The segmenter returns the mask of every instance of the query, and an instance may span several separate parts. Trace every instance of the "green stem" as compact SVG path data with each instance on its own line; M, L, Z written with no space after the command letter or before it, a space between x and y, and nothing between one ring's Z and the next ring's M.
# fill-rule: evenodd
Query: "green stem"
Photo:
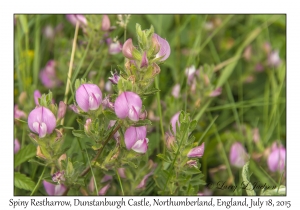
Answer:
M35 186L35 187L32 192L30 196L31 196L35 193L37 189L40 184L42 178L44 174L46 167L47 166L45 166L42 172L42 174L41 174L37 183Z
M92 168L89 156L88 155L87 150L85 149L87 157L89 164L90 169L91 167L91 171L94 181L95 188L96 190L96 194L100 191L98 191L96 179L93 171Z
M163 120L162 115L161 107L160 98L160 94L159 90L156 94L157 100L158 111L160 119L160 126L163 144L163 154L165 154L165 145L164 140L165 142L164 130L163 123L162 118ZM159 78L157 77L155 77L155 86L158 90L159 88Z
M117 178L118 176L118 181L119 181L122 193L123 197L124 196L124 192L122 184L118 171L116 169Z

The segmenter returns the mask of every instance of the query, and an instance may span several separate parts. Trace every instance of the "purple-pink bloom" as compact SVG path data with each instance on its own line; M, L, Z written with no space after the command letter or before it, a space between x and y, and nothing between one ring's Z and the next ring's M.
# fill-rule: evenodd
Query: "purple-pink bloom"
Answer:
M101 183L106 182L110 180L112 180L112 176L108 175L106 175L102 178Z
M16 140L15 138L14 143L14 153L17 153L20 149L20 144L17 138Z
M243 167L247 161L248 160L248 156L245 149L241 143L240 142L236 142L232 144L230 151L230 163L234 166L239 167Z
M26 113L19 109L18 110L18 105L15 105L14 108L14 117L15 119L26 118L27 114L26 116Z
M178 126L180 126L179 118L180 112L177 112L171 119L172 131L173 129L174 134L176 134L176 125L178 122Z
M60 183L61 181L65 181L65 177L64 176L65 172L63 171L59 171L55 173L52 175L52 180L53 182L57 182Z
M139 153L146 153L146 152L148 148L148 140L146 137L147 132L146 127L147 126L135 127L131 126L125 131L125 135L124 136L126 148L129 150L131 149Z
M132 92L124 92L120 94L115 101L114 108L115 106L115 112L117 116L121 119L124 119L128 117L130 120L134 121L138 121L139 119L140 113L142 106L142 101L140 97L136 93Z
M156 58L160 58L160 61L165 61L169 56L171 52L170 46L168 42L164 39L159 36L160 35L154 34L153 37L156 38L160 46L160 50L159 51L156 55Z
M52 133L55 128L56 124L56 119L53 113L47 108L40 106L42 107L38 107L31 111L28 117L28 125L31 131L36 133L40 135L38 136L41 138L45 137L47 133L50 134Z
M172 94L175 98L179 98L180 90L180 84L176 84L172 89Z
M100 190L98 193L98 195L105 195L106 193L110 187L110 183L109 183L102 188Z
M46 88L52 88L57 86L61 84L61 82L57 77L56 75L55 64L56 66L55 61L52 60L51 59L41 71L40 73L40 77L41 81Z
M111 82L113 84L117 84L120 78L119 74L115 71L113 74L111 71L112 76L108 78Z
M190 150L188 154L187 153L187 157L196 157L201 158L203 156L204 152L205 145L203 142L201 145Z
M83 27L87 26L87 21L84 15L78 14L69 14L67 15L66 16L67 20L72 24L75 26L76 26L77 21L79 22L79 26L83 28Z
M133 50L136 48L133 45L131 37L130 39L126 40L124 44L123 43L122 51L123 55L127 58L129 59L133 59L133 54L132 56Z
M109 99L109 97L105 97L102 102L103 107L104 109L107 108L114 110L114 105Z
M211 97L215 97L220 95L222 93L222 89L223 88L219 87L217 88L211 92L209 96Z
M62 119L65 115L67 106L66 105L63 101L60 101L59 104L57 116L58 119Z
M103 15L102 17L102 21L101 30L106 31L108 31L110 28L110 20L108 16L107 15Z
M149 176L150 177L153 173L153 171L144 176L140 183L139 184L136 188L138 189L143 188L146 186L146 182Z
M46 191L49 196L60 196L64 194L67 189L63 184L57 185L50 183L44 180L43 183L44 187Z
M125 169L126 168L119 168L118 171L119 176L122 178L126 178Z
M34 93L34 99L36 106L39 106L39 101L38 100L41 96L41 94L39 90L35 90Z
M277 67L281 64L281 60L279 56L279 51L277 50L273 51L268 55L268 65L272 67Z
M147 54L146 50L143 54L140 66L140 68L147 67L148 65L148 61Z
M78 105L82 110L86 112L90 110L94 110L98 109L102 101L102 93L100 89L97 85L93 84L82 84L76 91L76 101Z
M113 42L109 44L109 48L108 50L109 54L113 55L116 54L120 53L122 50L122 46L118 40L117 42Z
M286 150L281 144L278 148L276 144L275 146L273 146L272 150L269 156L267 161L269 169L273 172L278 171L282 172L285 168Z

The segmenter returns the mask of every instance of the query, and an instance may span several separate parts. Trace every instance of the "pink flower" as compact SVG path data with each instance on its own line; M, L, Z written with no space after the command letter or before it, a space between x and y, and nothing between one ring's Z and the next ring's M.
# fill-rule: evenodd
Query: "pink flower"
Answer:
M34 99L36 106L39 106L39 101L38 100L41 96L41 94L39 90L35 90L34 93Z
M122 178L126 178L125 169L126 168L119 168L118 171L119 176Z
M222 93L222 89L223 88L219 87L217 88L211 92L209 96L211 97L215 97L221 94Z
M53 184L46 181L43 181L43 184L46 191L49 196L60 196L64 194L67 188L62 184L58 185Z
M107 78L111 81L112 84L117 84L120 78L119 74L115 71L115 73L112 73L111 71L112 77Z
M46 88L52 88L57 86L61 84L61 81L56 77L55 62L56 61L50 60L46 65L44 69L42 69L40 73L40 77L41 81Z
M204 152L205 145L203 142L201 145L190 150L188 154L187 153L187 157L196 157L201 158L203 156Z
M172 94L175 98L179 98L180 92L180 84L176 84L173 88L172 90Z
M101 183L106 182L110 180L112 180L112 176L108 175L106 175L102 178Z
M109 54L110 54L112 55L120 53L122 50L122 46L118 40L117 42L113 42L109 44L109 52L108 50Z
M84 15L78 14L70 14L66 15L67 20L72 24L75 26L76 26L77 21L79 21L79 25L81 28L85 28L83 27L87 26L87 21Z
M65 177L64 176L65 172L63 171L59 171L55 173L52 175L52 180L53 182L57 182L60 183L61 181L65 181Z
M108 16L107 15L103 15L102 20L101 30L106 31L108 31L110 28L110 20Z
M159 52L156 54L156 58L161 58L160 61L165 61L169 56L171 52L170 46L168 42L164 39L159 36L160 35L154 34L153 37L156 38L159 44L160 48Z
M133 59L133 54L132 56L133 50L136 48L133 45L131 37L130 39L126 40L124 44L123 45L122 52L125 57L129 59Z
M110 183L109 183L102 188L100 190L98 193L98 195L105 195L106 193L110 187Z
M173 129L174 134L176 134L176 125L178 122L178 126L180 126L179 118L180 112L177 112L171 119L172 131Z
M76 91L76 101L78 105L83 111L87 112L90 110L97 110L99 107L102 101L102 93L100 89L97 85L93 84L82 84Z
M26 113L18 109L18 105L15 105L14 108L14 117L15 119L26 118L27 114L26 116Z
M59 104L57 116L58 119L62 119L65 115L67 106L66 105L63 101L60 101Z
M31 111L28 117L28 125L31 131L40 135L38 136L41 138L45 137L47 133L50 134L52 133L55 128L56 124L56 119L53 113L47 108L40 106L42 107L38 107Z
M279 51L277 50L273 51L268 55L268 65L272 67L277 67L281 64L281 60L279 56Z
M122 92L117 98L114 105L116 114L120 119L124 119L128 117L130 120L134 121L138 121L142 106L142 101L140 97L136 93L132 92Z
M16 140L15 138L14 143L14 153L17 153L20 149L20 144L17 138Z
M230 163L234 166L239 167L243 167L248 159L248 156L246 152L244 147L243 146L240 142L234 142L236 143L232 144L230 151Z
M146 153L148 148L148 140L146 137L147 132L146 127L147 126L143 126L139 127L130 127L125 131L125 135L124 136L126 148L129 150L131 149L139 153Z
M285 168L285 167L286 150L281 144L278 148L276 144L273 146L272 150L269 156L267 161L269 169L273 172L277 171L281 171L282 172Z
M140 68L147 67L148 65L148 61L147 54L146 50L143 54L140 66Z

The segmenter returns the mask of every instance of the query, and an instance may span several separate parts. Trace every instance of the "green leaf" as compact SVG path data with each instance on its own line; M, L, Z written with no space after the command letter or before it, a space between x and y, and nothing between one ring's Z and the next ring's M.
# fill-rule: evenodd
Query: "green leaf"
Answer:
M20 150L18 151L20 152L16 153L14 161L14 167L16 167L23 163L24 162L34 157L35 157L36 153L36 147L32 144L30 144L24 147Z
M82 130L73 130L72 133L73 135L79 138L85 138L86 136L84 131Z
M107 119L112 120L117 120L118 118L115 113L115 112L112 111L108 109L105 109L103 112L104 115Z
M142 94L144 95L142 96L146 96L153 95L160 91L160 90L156 88L151 88L153 89L148 90Z
M164 154L158 154L157 157L165 161L166 162L167 162L171 163L171 159L170 161Z
M190 168L189 167L186 171L182 171L185 173L189 175L201 173L202 172L198 169L194 167Z
M15 172L14 175L14 186L20 189L29 190L29 191L33 191L34 187L35 187L35 183L28 177L25 175L18 172Z
M253 190L253 186L250 181L249 170L249 161L243 166L242 173L242 178L244 183L247 183L247 187L245 188L247 195L253 196L256 195L255 191Z
M150 125L152 125L152 122L150 120L146 119L144 120L140 120L136 123L133 125L136 127Z

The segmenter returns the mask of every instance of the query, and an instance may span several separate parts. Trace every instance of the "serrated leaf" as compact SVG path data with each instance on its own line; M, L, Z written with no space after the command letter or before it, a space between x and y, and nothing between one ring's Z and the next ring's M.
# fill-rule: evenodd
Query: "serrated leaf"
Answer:
M192 131L194 130L197 124L197 122L198 121L194 120L190 122L189 130Z
M107 119L112 120L117 120L118 118L115 113L115 112L112 111L108 109L105 109L103 112L104 115Z
M157 157L165 161L166 162L172 163L171 162L166 156L162 154L158 154Z
M34 187L35 187L35 183L30 178L25 175L18 172L15 172L14 175L14 186L20 189L29 190L29 191L33 191Z
M242 173L242 178L244 183L247 183L247 187L245 188L247 195L253 196L256 195L255 191L253 190L253 186L250 181L249 172L249 161L243 166Z
M159 89L155 88L148 90L142 94L144 95L142 96L147 96L155 94L160 91Z
M149 125L152 125L152 122L150 120L146 119L144 120L140 120L133 125L136 127Z
M73 130L72 133L73 135L79 138L85 138L86 136L84 131L82 130Z
M35 157L36 153L36 147L32 144L30 144L24 147L20 150L18 151L20 152L16 153L14 160L14 167L16 167L23 163L24 162L34 157Z
M190 168L186 169L188 170L182 171L185 173L189 175L201 173L202 172L198 169L194 167Z

